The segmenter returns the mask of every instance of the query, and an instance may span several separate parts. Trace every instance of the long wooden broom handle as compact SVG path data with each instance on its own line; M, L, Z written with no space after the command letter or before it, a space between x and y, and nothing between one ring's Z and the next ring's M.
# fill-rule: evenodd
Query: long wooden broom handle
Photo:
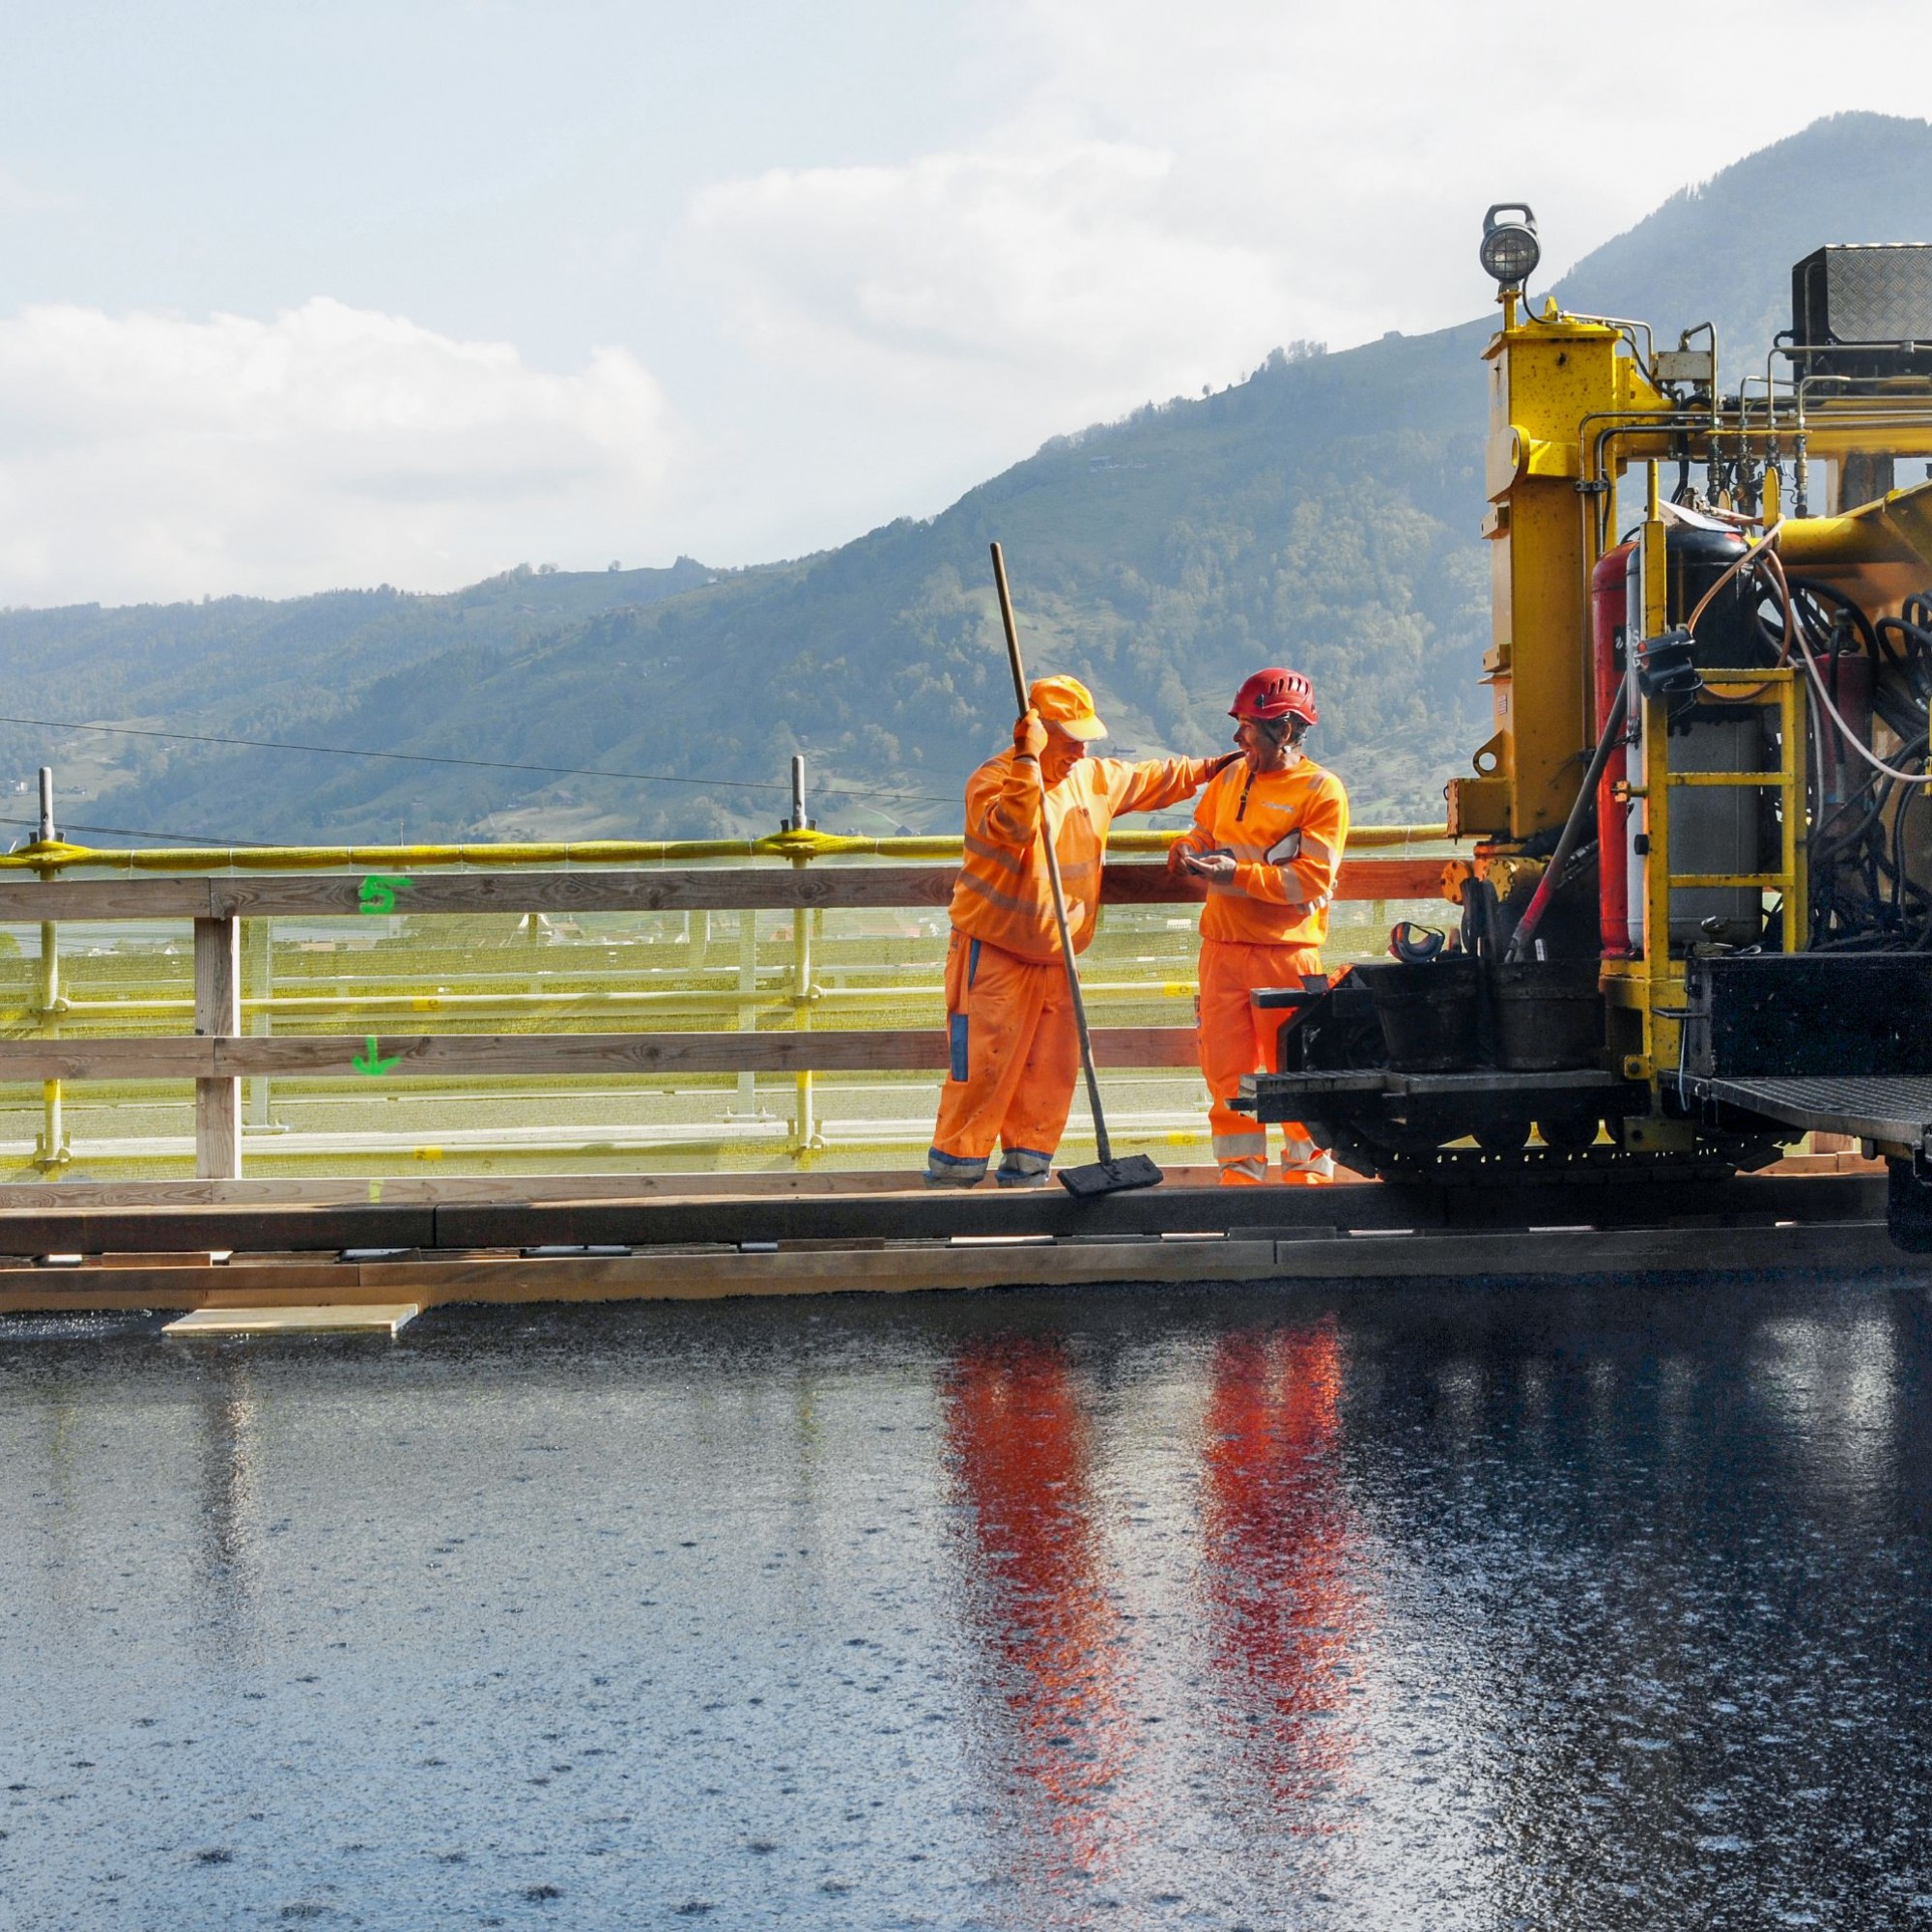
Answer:
M1045 776L1040 768L1041 830L1050 888L1100 1161L1109 1164L1113 1159L1094 1061L1091 1037L1067 919L1052 824L1048 813ZM1015 620L1001 544L991 544L992 564L1018 710L1023 716L1030 706Z

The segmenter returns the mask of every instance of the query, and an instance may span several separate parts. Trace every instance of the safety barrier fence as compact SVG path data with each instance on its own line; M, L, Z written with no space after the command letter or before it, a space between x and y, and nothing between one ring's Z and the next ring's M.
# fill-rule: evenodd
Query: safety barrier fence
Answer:
M943 917L956 873L957 838L858 840L802 832L755 841L491 847L303 849L308 869L294 869L297 849L204 851L199 873L178 870L179 853L109 853L43 843L12 855L0 874L0 923L39 923L43 939L36 1037L0 1038L0 1081L44 1083L46 1166L57 1160L61 1082L194 1082L196 1173L207 1178L238 1177L242 1156L242 1080L270 1076L359 1081L427 1077L784 1075L798 1083L793 1141L810 1143L810 1080L818 1072L935 1072L947 1064L939 1028L838 1026L840 999L878 1006L881 987L825 987L813 976L814 913L918 910ZM485 1019L507 1011L520 1022L583 1021L604 1006L639 1025L627 1031L275 1034L243 1030L242 922L326 920L431 922L484 914L554 919L601 914L744 915L790 911L791 962L777 994L760 985L753 938L751 970L731 988L576 988L540 983L526 990L385 995L369 985L251 1002L259 1015L378 1018L405 1009ZM59 986L59 927L103 922L191 922L193 936L192 1035L94 1032L103 1020L185 1016L185 1003L163 999L66 1001ZM1444 855L1414 850L1443 838L1442 828L1361 828L1352 839L1337 897L1354 902L1425 900L1438 895ZM1117 835L1101 891L1104 906L1187 906L1201 892L1131 854L1163 851L1173 834ZM1181 1068L1195 1064L1192 1027L1099 1025L1095 1058L1114 1068ZM676 1013L724 1009L735 1018L735 1031L663 1031ZM1148 998L1147 984L1098 980L1098 1002ZM788 1031L756 1031L757 1015L788 1010ZM62 1038L61 1028L86 1022L86 1034ZM937 961L913 970L931 981Z

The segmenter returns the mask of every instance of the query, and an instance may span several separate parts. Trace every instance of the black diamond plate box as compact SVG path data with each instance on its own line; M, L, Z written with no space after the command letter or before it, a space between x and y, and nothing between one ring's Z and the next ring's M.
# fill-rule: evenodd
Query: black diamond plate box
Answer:
M1878 376L1923 364L1925 348L1932 343L1932 243L1832 245L1816 250L1793 268L1793 338L1797 344L1820 349L1842 344L1918 345L1919 355L1910 349L1815 355L1804 364L1814 373Z

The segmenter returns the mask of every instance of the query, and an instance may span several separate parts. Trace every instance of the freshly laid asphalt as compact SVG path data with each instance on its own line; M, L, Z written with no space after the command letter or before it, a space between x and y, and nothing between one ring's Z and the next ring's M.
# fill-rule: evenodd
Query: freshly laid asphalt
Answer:
M1932 1311L1925 1283L1887 1279L1165 1290L433 1312L397 1338L180 1343L137 1320L0 1321L0 1928L172 1928L257 1924L1474 1928L1932 1924Z

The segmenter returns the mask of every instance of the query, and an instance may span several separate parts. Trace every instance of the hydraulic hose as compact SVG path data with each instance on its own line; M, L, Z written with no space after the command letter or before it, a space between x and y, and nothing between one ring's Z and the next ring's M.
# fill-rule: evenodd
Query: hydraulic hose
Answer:
M1590 810L1594 809L1596 794L1624 725L1628 710L1630 679L1622 680L1579 790L1562 830L1557 845L1506 951L1505 963L1514 963L1525 958L1562 874L1577 845Z

